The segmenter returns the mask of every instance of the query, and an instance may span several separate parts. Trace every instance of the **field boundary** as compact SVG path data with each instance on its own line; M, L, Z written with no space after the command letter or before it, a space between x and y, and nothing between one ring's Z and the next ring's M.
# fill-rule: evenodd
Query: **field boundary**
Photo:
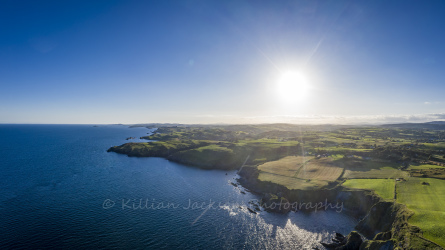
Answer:
M394 184L394 202L398 201L397 200L397 179L394 179L395 183Z
M432 240L427 239L420 235L417 235L415 236L421 239L429 242L437 246L438 247L440 248L438 249L445 249L445 248L444 248L435 242L431 241ZM422 232L423 234L423 231Z

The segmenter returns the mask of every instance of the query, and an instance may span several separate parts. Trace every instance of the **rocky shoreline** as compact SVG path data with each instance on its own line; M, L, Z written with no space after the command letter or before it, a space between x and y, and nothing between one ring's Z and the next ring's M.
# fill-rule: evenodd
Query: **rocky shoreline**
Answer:
M359 249L363 242L361 235L357 232L353 231L346 237L341 234L337 233L336 234L334 238L332 238L333 243L327 243L321 242L321 246L322 244L326 249L345 250Z

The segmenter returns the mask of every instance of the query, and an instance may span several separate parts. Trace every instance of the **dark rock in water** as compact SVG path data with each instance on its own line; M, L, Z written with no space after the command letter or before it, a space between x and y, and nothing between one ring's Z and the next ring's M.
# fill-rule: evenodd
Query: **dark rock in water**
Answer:
M356 231L352 231L347 237L346 240L346 244L342 246L335 248L335 250L359 250L361 245L363 241L360 235Z
M243 191L240 191L241 194L247 194Z
M346 237L339 233L336 233L334 238L332 238L332 241L335 243L340 243L338 244L342 245L346 244Z
M258 203L257 202L249 201L250 207L256 211L259 211L257 212L261 211Z
M343 241L344 240L339 240L335 238L332 238L332 241L335 243L339 243L340 245Z
M345 236L341 234L336 232L335 234L335 238L341 241L343 241L346 237Z
M335 249L335 248L340 246L340 244L336 243L325 243L321 242L320 244L324 246L325 248L330 249Z
M235 183L231 182L230 184L236 187L239 186Z
M247 206L248 211L252 213L257 214L257 212L256 212L248 207Z
M346 237L342 236L344 235L338 234L336 232L336 236L332 239L335 243L325 243L321 242L321 245L328 249L341 250L359 250L362 243L363 242L361 237L357 232L353 231Z
M266 211L270 212L283 213L287 213L291 211L292 207L290 203L287 199L283 197L279 198L275 195L268 193L262 197L261 202L261 206L263 206L264 207Z

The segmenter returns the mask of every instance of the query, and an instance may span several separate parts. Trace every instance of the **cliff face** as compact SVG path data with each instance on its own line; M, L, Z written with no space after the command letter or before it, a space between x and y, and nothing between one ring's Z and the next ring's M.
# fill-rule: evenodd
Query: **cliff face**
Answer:
M405 205L392 202L378 202L372 206L367 215L360 221L356 227L362 234L372 239L364 242L360 248L361 249L443 249L442 247L422 237L422 231L417 227L410 225L408 222L409 217L412 216L413 212L407 209Z
M108 149L107 152L114 152L130 156L141 157L167 157L170 155L180 151L189 149L208 145L208 143L197 141L189 141L185 142L173 141L171 142L160 142L138 143L126 143L122 145L118 146L114 146Z
M208 169L224 169L228 170L233 169L238 167L242 164L245 159L244 157L238 154L231 149L213 146L214 147L208 147L193 149L179 151L169 155L166 159L176 162L187 165Z
M255 167L246 166L240 170L238 174L240 175L239 183L251 191L262 194L279 194L287 199L291 203L306 203L311 202L311 205L315 206L315 204L323 203L323 209L325 209L326 201L331 204L330 210L333 205L335 210L341 210L358 219L363 218L368 212L370 208L380 200L380 198L368 191L360 191L362 190L352 191L346 190L340 186L329 188L313 190L290 190L282 185L258 180L259 170Z
M360 221L356 227L356 229L363 233L366 237L371 238L382 232L387 232L391 231L394 222L401 207L391 202L378 202L371 207L368 214Z
M245 159L241 156L229 149L214 147L207 149L208 143L196 141L185 142L175 142L161 142L139 143L127 143L119 146L115 146L108 149L108 152L115 152L121 154L125 154L131 157L162 157L175 162L196 167L212 169L232 169L241 165Z
M165 157L167 156L166 152L168 151L162 148L161 148L154 150L150 148L141 146L136 144L137 143L127 143L120 146L114 146L108 149L107 152L113 152L121 154L125 154L131 157Z
M420 229L411 225L407 222L409 218L413 213L407 209L405 205L392 202L383 201L381 198L370 191L354 190L348 190L340 186L329 189L309 190L290 190L280 185L273 183L258 180L259 172L256 167L244 167L239 173L240 177L239 181L241 185L252 191L262 194L265 202L270 202L274 196L269 193L280 194L280 199L284 199L291 203L296 202L311 202L316 203L327 200L335 205L342 204L342 210L352 216L360 220L356 227L358 231L369 239L360 244L360 249L392 249L396 248L405 249L443 249L438 245L423 238L422 233ZM283 209L281 212L288 212Z

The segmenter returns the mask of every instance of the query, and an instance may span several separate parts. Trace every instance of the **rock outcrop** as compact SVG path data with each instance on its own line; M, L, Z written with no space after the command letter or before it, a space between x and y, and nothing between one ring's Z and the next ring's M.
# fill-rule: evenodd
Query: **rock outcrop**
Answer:
M321 243L325 248L335 250L359 250L361 245L363 242L362 238L358 232L354 231L352 231L346 238L342 235L337 233L335 238L331 240L334 242L332 243Z
M269 193L266 193L262 198L260 204L266 211L278 213L288 213L292 208L291 204L286 198L277 196Z

